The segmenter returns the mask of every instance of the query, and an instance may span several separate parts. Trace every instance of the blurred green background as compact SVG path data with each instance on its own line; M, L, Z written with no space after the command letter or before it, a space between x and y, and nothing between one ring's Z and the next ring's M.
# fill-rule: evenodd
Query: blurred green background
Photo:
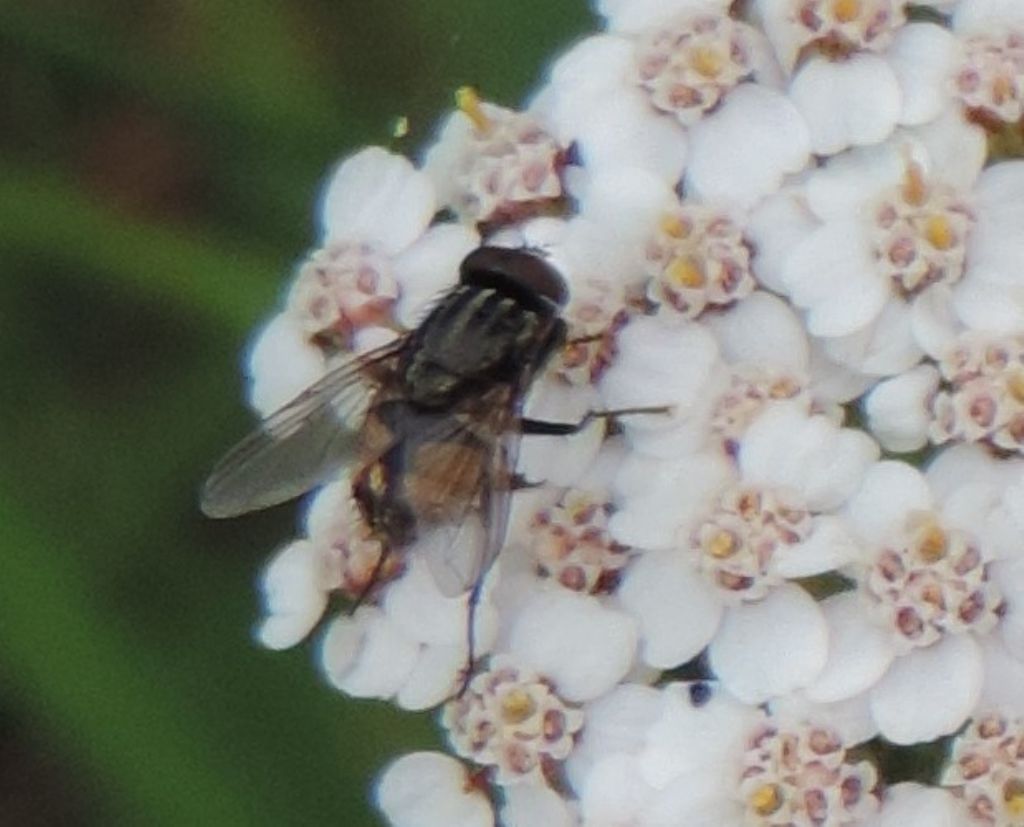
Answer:
M368 798L370 780L391 755L436 742L431 719L343 698L322 684L308 646L285 654L260 651L250 637L259 608L255 577L267 556L294 531L294 506L224 524L205 521L196 511L196 489L214 459L253 424L243 405L238 358L250 332L273 310L293 264L314 240L313 205L322 177L337 159L365 143L388 143L394 117L408 115L412 132L397 147L412 154L427 140L458 84L474 83L492 100L515 105L540 77L547 58L593 24L584 1L495 3L484 0L34 0L0 0L0 381L4 382L0 462L0 823L16 825L95 824L374 824Z

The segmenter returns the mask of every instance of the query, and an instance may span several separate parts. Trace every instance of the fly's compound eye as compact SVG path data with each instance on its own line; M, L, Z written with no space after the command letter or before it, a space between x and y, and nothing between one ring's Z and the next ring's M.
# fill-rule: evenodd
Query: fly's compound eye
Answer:
M492 247L480 247L469 254L460 265L460 279L462 283L497 289L527 300L541 298L559 307L564 306L568 298L568 290L564 279L554 267L537 254L523 249Z

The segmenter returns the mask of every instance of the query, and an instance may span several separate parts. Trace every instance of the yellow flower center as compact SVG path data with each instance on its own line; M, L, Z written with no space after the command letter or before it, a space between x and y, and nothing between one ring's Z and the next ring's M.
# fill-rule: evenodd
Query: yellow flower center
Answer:
M501 702L501 712L502 720L507 724L518 724L528 719L534 712L536 707L530 693L520 688L515 688L506 693Z
M680 239L689 236L690 227L680 216L672 214L665 214L660 221L660 229L666 235L672 238Z
M772 814L779 810L783 802L781 791L777 785L773 784L764 784L756 789L752 794L750 798L750 805L754 812L761 816L767 816Z
M695 48L690 52L690 64L697 73L706 78L712 79L720 75L724 68L726 61L719 49L704 46Z
M849 23L855 21L861 14L861 0L834 0L832 7L832 11L835 19L840 23Z
M702 287L706 282L705 274L699 265L694 260L688 258L677 258L671 261L666 268L666 275L669 281L681 287L695 289Z
M1007 781L1004 785L1003 792L1003 796L1007 812L1015 818L1018 818L1024 814L1024 779L1019 778L1015 778Z
M1024 372L1019 371L1015 371L1007 377L1007 389L1016 401L1024 403Z
M954 244L956 240L951 224L947 216L943 214L928 216L925 225L925 238L935 249L944 251L950 249Z
M945 533L939 526L932 524L923 529L918 542L918 554L925 562L932 563L941 559L946 555L948 548L948 539Z
M724 559L734 554L736 550L736 544L735 539L729 532L723 531L719 531L707 544L707 550L710 555L717 559Z

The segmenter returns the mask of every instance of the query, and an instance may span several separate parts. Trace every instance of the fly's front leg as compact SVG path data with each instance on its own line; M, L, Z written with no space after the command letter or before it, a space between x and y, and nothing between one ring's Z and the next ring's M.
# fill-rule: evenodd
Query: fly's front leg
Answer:
M520 434L529 435L565 436L577 433L590 424L593 420L601 418L610 419L624 416L639 415L668 415L671 411L671 406L649 406L611 410L590 411L576 423L554 422L523 417L519 421Z

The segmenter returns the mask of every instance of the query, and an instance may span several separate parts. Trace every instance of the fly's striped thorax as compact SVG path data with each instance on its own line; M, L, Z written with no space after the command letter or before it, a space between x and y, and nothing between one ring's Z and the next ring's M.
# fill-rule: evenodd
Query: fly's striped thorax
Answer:
M404 372L410 399L428 404L443 404L462 393L475 392L495 384L513 381L517 375L533 366L552 326L554 313L547 316L494 289L470 285L461 285L448 294L419 327Z

